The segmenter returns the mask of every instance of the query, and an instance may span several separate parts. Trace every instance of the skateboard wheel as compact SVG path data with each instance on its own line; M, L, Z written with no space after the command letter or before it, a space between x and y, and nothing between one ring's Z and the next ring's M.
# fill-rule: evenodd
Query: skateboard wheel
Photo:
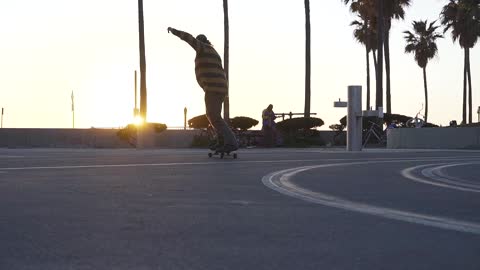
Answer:
M208 153L208 157L211 158L212 157L212 153Z
M237 159L237 154L235 152L233 155L234 160L235 159Z

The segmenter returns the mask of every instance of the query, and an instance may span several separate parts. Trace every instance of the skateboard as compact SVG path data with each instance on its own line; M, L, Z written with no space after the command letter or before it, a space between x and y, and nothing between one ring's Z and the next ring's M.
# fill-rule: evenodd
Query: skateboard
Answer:
M208 157L210 158L216 155L219 155L220 158L223 159L225 155L230 156L231 152L232 153L232 157L235 159L237 159L237 153L233 152L235 151L229 152L231 151L226 152L222 151L213 151L209 153L208 152Z
M207 131L210 143L209 148L210 152L208 153L208 157L211 158L214 156L218 155L221 159L223 159L225 155L230 156L231 152L232 154L231 156L235 159L237 159L237 155L236 150L232 151L225 151L215 150L215 148L211 148L212 146L217 145L222 145L223 143L223 138L218 138L216 133L211 125L209 125L207 129Z

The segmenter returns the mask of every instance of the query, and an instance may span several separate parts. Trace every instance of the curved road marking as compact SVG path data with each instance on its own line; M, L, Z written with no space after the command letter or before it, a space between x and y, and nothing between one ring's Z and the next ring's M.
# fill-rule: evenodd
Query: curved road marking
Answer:
M480 184L479 182L467 180L456 177L451 176L444 172L444 169L447 168L477 164L476 165L480 164L480 162L471 162L467 163L449 164L441 166L440 166L433 168L431 168L424 170L426 175L433 175L437 177L441 180L444 180L450 183L451 182L458 185L480 189ZM424 173L422 170L422 174Z
M267 164L301 162L315 162L322 161L326 162L331 161L354 161L359 159L357 158L354 159L351 158L347 159L298 159L276 160L258 160L254 161L232 160L222 160L206 162L194 162L150 163L113 164L80 165L49 166L38 166L16 167L0 167L0 170L7 171L36 170L72 169L101 168L137 167L173 166L195 165L240 164L264 163ZM432 157L410 158L370 158L365 160L369 162L408 162L427 161L460 160L466 160L470 161L473 159L480 159L480 156L459 156L455 157Z
M444 229L476 234L480 234L480 224L466 221L455 220L450 218L433 216L404 211L361 203L351 201L338 197L306 189L295 184L291 181L292 177L299 173L310 170L329 167L357 165L377 163L394 162L398 161L377 161L373 162L362 162L340 163L329 164L299 167L274 172L267 175L262 178L263 184L272 189L286 195L306 201L327 206L355 212L377 216L390 219L429 226Z
M428 165L423 165L411 167L405 169L401 171L401 175L406 178L419 183L427 184L439 187L447 188L462 191L480 193L480 189L473 187L468 187L464 185L463 186L458 183L444 178L440 178L432 174L426 169L422 170L425 176L435 180L440 181L441 182L431 181L431 180L416 176L413 172L419 169L433 166L436 164L426 164ZM454 165L461 165L478 164L478 162L470 162L466 163L451 164ZM433 169L434 170L445 166L440 166Z

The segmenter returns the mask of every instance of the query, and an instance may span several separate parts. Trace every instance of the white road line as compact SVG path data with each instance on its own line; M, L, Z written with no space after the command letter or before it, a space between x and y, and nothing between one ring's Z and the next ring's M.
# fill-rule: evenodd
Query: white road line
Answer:
M465 186L480 189L480 183L476 181L472 181L448 175L445 171L446 168L469 165L475 165L473 164L479 165L480 163L476 162L470 162L468 163L450 164L436 167L434 168L425 169L425 172L434 175L442 180L446 180L448 182L452 182L461 186Z
M127 164L114 164L92 165L80 165L58 166L44 166L22 167L0 168L0 170L12 171L27 170L36 170L75 169L98 168L108 168L131 167L145 167L178 166L201 165L217 165L249 163L279 163L302 162L311 162L320 161L317 159L313 159L309 160L289 160L267 161L222 161L200 162L194 162L172 163L149 163Z
M302 159L272 160L258 160L254 161L234 160L221 160L206 162L197 162L163 163L144 163L122 164L109 164L87 165L76 165L54 166L37 166L15 167L0 167L0 170L9 171L34 170L47 170L70 169L106 168L136 167L184 166L195 165L216 165L220 164L224 165L229 164L253 164L257 163L260 164L264 163L266 164L304 162L317 162L321 161L325 162L340 161L355 161L359 158L351 159L322 159ZM396 162L406 162L429 161L439 161L456 159L454 160L465 160L480 159L480 156L460 156L458 157L432 157L410 158L375 158L365 159L365 161L385 162L389 161Z
M400 162L398 161L374 161L362 162L339 163L309 166L300 167L283 170L271 173L263 177L262 181L264 185L283 194L306 201L340 209L372 215L390 219L429 226L444 229L470 233L476 234L480 234L480 224L471 222L457 220L449 218L433 216L404 211L361 203L351 201L338 197L306 189L298 186L291 181L292 177L301 172L315 169L338 166L364 165L391 162Z
M424 168L433 166L436 164L426 164L428 165L423 165L411 167L405 169L401 171L401 175L406 178L416 182L432 185L438 187L447 188L461 191L470 192L480 193L480 189L472 188L458 185L449 181L444 179L443 178L441 182L437 182L414 175L414 171ZM432 178L430 179L435 179L435 176L431 175L427 172L425 176ZM474 163L468 162L470 163L461 163L464 164L478 164ZM439 181L438 177L436 180Z

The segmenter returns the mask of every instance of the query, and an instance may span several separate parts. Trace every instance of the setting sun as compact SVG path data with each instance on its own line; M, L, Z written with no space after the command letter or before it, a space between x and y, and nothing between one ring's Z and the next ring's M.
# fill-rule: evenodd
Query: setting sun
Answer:
M9 26L0 29L3 41L0 45L1 75L0 106L5 108L3 127L14 128L72 128L71 91L75 92L75 128L119 128L139 120L133 118L134 98L134 70L139 71L139 46L138 7L135 2L105 0L99 2L88 0L67 4L60 0L29 1L5 1L0 6L0 24ZM229 55L229 79L230 117L245 116L259 120L263 109L273 103L275 113L304 112L305 92L305 11L302 1L232 1L230 11L231 21ZM167 32L167 27L175 27L195 35L205 34L224 60L224 30L222 5L214 1L145 1L145 38L147 111L146 122L165 123L170 128L184 127L184 107L188 109L188 119L205 113L204 93L196 81L194 66L195 52L187 45L181 43ZM366 104L365 48L353 38L351 21L357 19L341 1L311 1L312 20L311 99L311 111L325 122L323 130L336 123L346 114L346 110L332 108L332 101L347 98L347 85L363 85L363 104ZM404 54L405 41L402 32L410 29L412 20L421 19L436 20L444 5L440 0L413 1L404 20L394 20L390 35L392 62L391 91L393 112L413 116L421 109L424 102L423 79L422 74L411 55ZM438 41L439 55L429 65L429 119L431 123L447 125L451 120L461 121L463 52L457 42L453 43L449 35ZM476 46L470 50L472 75L480 70L478 58L480 46ZM480 105L478 91L473 91L472 106L475 110ZM270 10L273 4L279 11L270 13L265 21L265 10ZM472 86L480 85L479 76L472 76ZM372 89L375 84L374 71L370 70ZM371 93L371 102L375 102L375 95ZM140 91L140 76L138 76L138 91ZM206 13L210 20L204 20Z
M134 121L133 123L137 126L139 126L143 124L143 122L144 122L142 117L138 115L134 117Z

